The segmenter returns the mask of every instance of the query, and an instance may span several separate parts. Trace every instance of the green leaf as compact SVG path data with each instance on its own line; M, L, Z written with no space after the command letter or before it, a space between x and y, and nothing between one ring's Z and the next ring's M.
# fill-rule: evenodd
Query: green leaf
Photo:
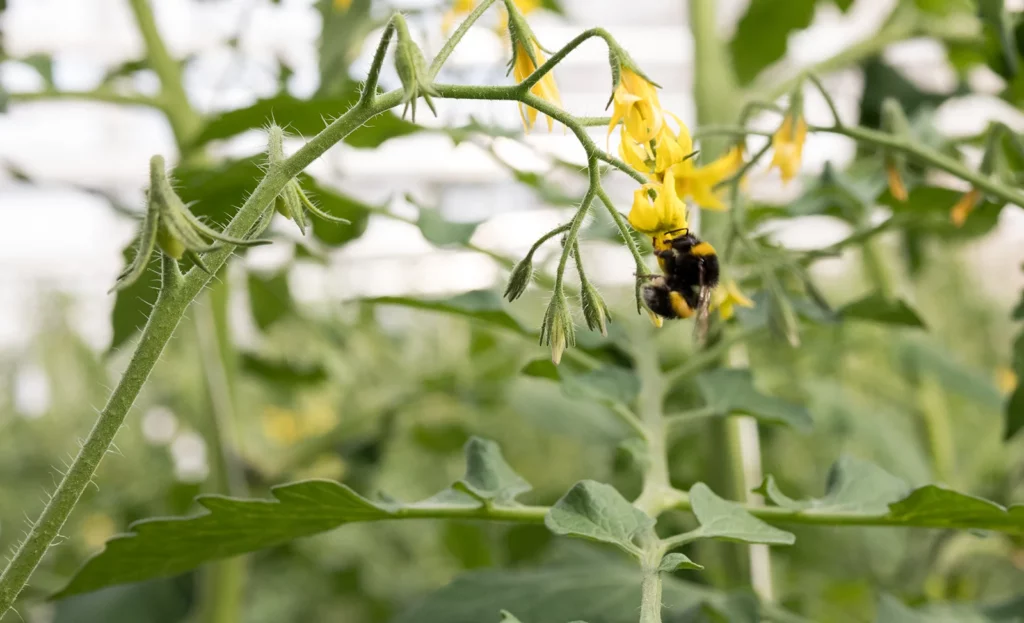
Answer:
M522 370L523 375L552 380L561 382L563 392L568 398L591 400L605 404L620 404L629 405L634 401L640 390L639 380L631 370L617 366L607 365L597 369L580 372L576 371L565 365L556 366L547 359L536 359L527 364Z
M90 559L54 598L60 598L109 586L183 573L204 563L282 544L292 540L330 530L346 523L385 519L392 516L393 508L368 501L340 483L322 480L308 480L271 488L274 500L240 499L216 495L200 496L195 500L208 512L187 518L155 518L132 523L129 533L111 538L102 552Z
M915 368L923 373L932 374L946 392L956 393L970 399L987 408L998 409L1003 405L1004 397L997 387L992 377L983 373L977 368L961 361L956 354L946 349L937 339L925 334L909 334L901 337L897 346L899 354Z
M774 397L762 394L756 389L751 372L746 369L734 369L720 368L698 375L697 382L708 406L724 414L736 412L746 414L768 422L785 424L801 430L808 430L812 424L810 415L805 408Z
M919 111L939 106L948 96L943 94L926 93L919 89L899 72L878 58L870 58L863 66L865 84L860 105L860 124L872 128L880 128L882 103L888 97L897 100L909 118L913 118Z
M263 99L248 107L223 113L210 119L193 143L202 145L214 140L229 138L250 130L260 130L273 120L286 124L289 132L310 137L325 129L328 120L337 118L351 108L358 99L358 90L354 87L343 96L318 98L306 101L287 94L280 94L268 99ZM420 126L401 119L391 112L385 112L346 136L343 142L354 147L365 148L377 147L388 139L410 134L422 130Z
M519 619L506 610L502 610L500 613L502 618L500 623L521 623Z
M258 377L267 382L286 386L309 385L315 385L325 381L328 377L326 369L320 363L308 363L292 361L281 359L273 359L254 353L242 353L241 358L241 369L245 372Z
M991 231L997 224L1003 205L983 198L972 211L961 228L951 222L950 216L951 210L964 193L945 188L924 186L920 186L911 190L905 202L897 201L887 192L880 196L878 202L891 208L894 214L903 214L912 215L908 228L925 232L943 239L956 240L981 236Z
M126 585L109 587L94 593L72 596L56 604L52 623L109 623L115 621L130 621L134 623L181 623L193 608L193 587L196 579L190 575L178 578L153 580Z
M913 491L904 499L890 505L889 518L910 525L940 528L996 530L1016 534L1024 534L1024 505L1019 504L1006 508L988 500L932 485L927 485Z
M417 225L425 238L434 245L441 246L464 245L469 243L479 224L478 222L468 223L458 223L446 220L438 210L419 205L419 214Z
M655 520L631 504L612 486L587 479L578 483L551 508L545 520L547 527L556 534L577 537L615 545L627 552L639 556L640 549L634 540L653 531Z
M778 488L772 476L768 476L758 491L779 506L811 515L818 513L855 512L881 516L888 512L889 504L904 498L910 490L908 483L890 474L873 463L849 456L843 456L832 466L827 477L825 494L822 498L797 501L785 496Z
M393 623L482 623L497 620L501 608L512 608L521 620L528 623L563 623L581 619L590 623L636 623L640 593L640 569L634 564L624 564L621 558L588 553L584 556L575 556L565 561L550 562L540 567L482 570L460 576L446 586L432 593L393 619ZM680 612L716 594L706 587L682 581L672 576L664 576L662 602L666 614Z
M332 216L347 219L349 223L337 223L314 217L311 218L313 235L324 244L334 247L338 247L362 236L368 225L371 213L375 208L317 183L306 175L299 176L301 185L311 194L311 198L321 210Z
M687 569L699 570L705 568L701 565L694 562L686 556L680 553L669 553L663 558L658 571L666 572L670 572Z
M706 484L698 483L691 487L689 494L693 512L700 524L697 534L702 538L710 538L749 543L792 545L795 541L795 535L773 527L750 514L740 504L719 498Z
M524 335L532 334L504 310L500 297L488 290L480 290L465 293L452 298L436 300L426 300L407 297L380 297L363 300L368 303L378 305L396 305L429 311L440 312L460 316L492 326Z
M922 328L926 328L924 323L918 314L911 306L901 299L888 299L879 293L875 293L850 303L840 309L839 314L844 317L870 321L887 324Z
M257 326L264 331L290 313L292 309L292 304L288 282L288 272L286 268L270 276L264 276L251 271L248 276L248 291L252 316Z
M568 397L594 400L606 404L618 403L627 405L631 404L640 391L640 383L635 373L624 368L608 365L594 370L581 373L575 373L567 368L559 370L563 384L563 390Z
M465 476L453 486L482 501L503 504L512 503L517 495L529 491L532 487L506 463L496 442L475 437L471 437L466 444L465 449L467 467Z
M110 347L111 351L116 350L144 326L156 301L161 283L159 261L155 262L151 258L151 267L142 273L133 284L117 292L111 318L113 333ZM130 264L135 255L138 245L137 237L122 252L126 266ZM159 255L154 252L154 257Z
M806 28L810 25L814 12L815 0L752 0L746 13L740 21L735 34L729 45L737 77L742 84L748 84L765 68L780 59L785 55L789 35L794 31Z
M922 613L916 612L891 595L885 594L880 594L877 604L875 621L878 623L928 623L934 620Z

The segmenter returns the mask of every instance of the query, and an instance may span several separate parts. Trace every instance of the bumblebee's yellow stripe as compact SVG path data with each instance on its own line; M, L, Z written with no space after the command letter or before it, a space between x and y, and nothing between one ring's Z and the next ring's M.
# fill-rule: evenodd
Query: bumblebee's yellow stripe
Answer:
M680 318L688 318L693 315L693 311L689 306L681 294L672 290L669 294L670 303L673 310Z
M704 256L716 255L716 252L712 245L707 242L702 242L692 247L691 252L693 255Z

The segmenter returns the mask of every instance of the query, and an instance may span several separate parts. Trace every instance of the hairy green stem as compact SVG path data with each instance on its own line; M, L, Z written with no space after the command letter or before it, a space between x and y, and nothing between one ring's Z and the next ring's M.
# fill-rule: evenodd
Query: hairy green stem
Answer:
M472 26L496 0L483 0L466 18L446 42L431 63L427 73L430 79L434 79L451 54Z
M160 100L147 96L135 94L123 94L104 89L99 89L91 91L67 91L47 90L36 92L22 92L10 93L8 96L11 102L27 102L61 100L75 100L90 101L123 105L135 105L156 108L163 110L164 106Z
M993 177L969 168L952 158L930 147L910 141L905 138L880 131L861 127L820 127L816 126L811 128L812 131L838 134L850 137L860 142L890 149L904 153L929 166L942 170L971 183L975 187L1006 202L1024 206L1024 192L1005 185Z
M0 617L7 612L66 521L112 443L122 423L188 306L213 277L196 266L183 278L176 262L165 258L161 290L129 364L76 457L41 514L0 576ZM400 103L402 93L396 90L380 97L372 106L357 106L340 117L293 155L267 174L228 225L224 233L234 237L246 236L288 182L329 148L368 120ZM204 261L214 275L235 251L233 245L206 254Z
M184 153L188 148L191 139L198 133L202 120L189 101L183 82L180 64L169 53L159 32L148 0L129 0L129 4L134 15L145 46L148 63L159 79L161 86L160 100L165 114L171 126L180 150Z
M659 568L662 556L660 550L646 554L642 569L641 590L640 623L662 623L661 613L662 609L662 580Z

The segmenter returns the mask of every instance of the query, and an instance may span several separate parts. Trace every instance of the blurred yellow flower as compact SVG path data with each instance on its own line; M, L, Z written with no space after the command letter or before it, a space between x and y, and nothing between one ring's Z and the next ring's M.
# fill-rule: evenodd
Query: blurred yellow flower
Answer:
M347 11L350 7L353 0L333 0L333 7L336 11L343 12Z
M513 75L516 82L521 82L535 71L539 64L543 64L546 60L536 42L531 41L533 55L533 59L524 46L517 42L514 58ZM552 72L548 72L530 89L530 93L561 108L561 98ZM535 124L538 113L536 109L520 103L519 107L524 128L528 131L532 129ZM547 123L549 131L553 128L554 120L547 116Z
M722 320L729 320L734 314L734 306L740 306L750 308L754 307L753 301L744 295L734 281L730 280L714 291L713 307L717 309Z
M296 412L271 405L265 408L262 417L262 422L264 434L267 438L281 445L292 445L302 438L299 416Z
M630 223L636 231L656 237L667 232L688 227L686 216L686 206L676 193L676 185L670 169L666 174L665 184L646 184L634 192L634 201L628 218ZM650 189L656 190L657 196L652 203L648 193Z
M801 165L802 152L808 129L806 122L802 116L795 120L792 113L788 113L784 118L783 122L772 138L772 144L774 151L773 158L770 166L779 168L783 181L788 182L796 176Z
M626 67L622 67L620 81L613 94L614 107L608 130L609 137L620 120L624 125L623 134L628 133L633 140L643 144L655 139L661 130L663 123L663 115L655 86Z
M116 525L114 521L110 516L103 513L93 513L84 518L80 526L80 533L87 550L93 551L101 548L108 539L114 535L116 529Z
M904 202L908 199L908 193L902 179L899 169L895 164L890 163L886 165L886 170L889 188L892 195L897 201Z
M344 460L339 456L335 454L323 454L314 459L311 464L296 473L294 477L301 478L320 478L336 480L341 480L344 476L347 470L347 466Z
M1000 390L1001 391L1006 394L1012 393L1016 389L1018 382L1018 378L1015 372L1011 369L1007 367L1000 367L997 371L997 384Z
M978 189L973 188L964 194L951 210L950 218L954 225L958 227L962 227L966 221L970 213L974 210L982 195Z

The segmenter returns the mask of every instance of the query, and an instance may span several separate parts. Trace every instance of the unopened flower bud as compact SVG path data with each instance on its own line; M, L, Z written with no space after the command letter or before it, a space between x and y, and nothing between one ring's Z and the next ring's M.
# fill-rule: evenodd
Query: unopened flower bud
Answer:
M573 321L565 295L560 291L556 291L553 296L546 311L540 334L540 343L551 346L552 360L555 365L559 364L565 349L575 344L575 331Z
M588 281L583 284L581 291L582 307L585 320L589 329L599 331L603 336L607 336L607 325L610 315L606 304L594 286Z
M529 254L515 265L510 275L504 296L510 302L515 300L523 294L531 281L533 273L532 254Z
M403 87L404 93L402 101L404 105L403 116L411 109L413 122L415 121L416 109L416 102L419 97L423 97L431 111L436 117L437 113L431 98L438 95L432 84L432 79L429 73L425 59L421 50L411 37L404 19L400 15L396 15L394 19L397 33L397 46L395 54L395 66Z

